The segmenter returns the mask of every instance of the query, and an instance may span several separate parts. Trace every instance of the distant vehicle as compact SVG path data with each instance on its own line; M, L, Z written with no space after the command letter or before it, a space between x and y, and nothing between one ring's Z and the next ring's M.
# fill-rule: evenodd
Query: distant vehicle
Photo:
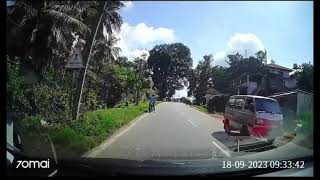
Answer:
M281 132L283 121L283 115L280 108L279 103L274 99L260 96L248 95L235 95L230 97L225 109L224 118L223 122L225 131L228 135L233 130L240 130L240 134L245 135L251 135L269 138L270 137L274 137L274 135L279 135L279 132Z

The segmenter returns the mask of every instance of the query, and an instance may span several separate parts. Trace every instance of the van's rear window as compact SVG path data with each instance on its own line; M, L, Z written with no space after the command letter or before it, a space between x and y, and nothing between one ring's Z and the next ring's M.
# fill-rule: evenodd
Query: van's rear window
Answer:
M263 111L269 113L274 113L281 114L281 112L278 102L273 100L267 99L265 99L255 98L255 101L256 111Z

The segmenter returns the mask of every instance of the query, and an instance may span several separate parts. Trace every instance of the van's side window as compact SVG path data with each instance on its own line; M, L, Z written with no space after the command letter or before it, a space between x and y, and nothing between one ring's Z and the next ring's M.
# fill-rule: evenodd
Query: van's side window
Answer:
M246 98L245 109L250 111L253 112L254 112L253 98L248 97Z
M235 108L241 110L244 104L244 99L240 98L238 99L236 99L235 106Z
M233 97L232 99L232 96L229 100L229 101L227 105L227 107L232 108L234 107L235 103L235 98Z

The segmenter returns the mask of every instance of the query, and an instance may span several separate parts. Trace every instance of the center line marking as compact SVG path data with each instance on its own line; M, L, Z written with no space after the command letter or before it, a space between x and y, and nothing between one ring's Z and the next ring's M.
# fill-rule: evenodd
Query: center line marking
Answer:
M198 127L195 123L190 120L187 120L192 126L197 127Z
M212 143L213 144L218 148L219 148L219 150L223 152L226 156L231 157L231 155L221 147L215 142L213 140Z

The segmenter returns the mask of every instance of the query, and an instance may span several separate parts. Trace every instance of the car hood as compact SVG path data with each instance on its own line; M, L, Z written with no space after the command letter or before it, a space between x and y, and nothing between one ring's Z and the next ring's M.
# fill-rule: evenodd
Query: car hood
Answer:
M216 158L201 160L146 160L142 161L119 159L104 159L100 158L96 159L92 158L81 158L74 160L63 159L58 163L62 168L75 167L76 171L83 173L92 171L95 173L105 175L105 174L112 175L195 175L212 174L224 176L229 175L249 175L251 176L276 171L275 169L248 169L222 168L223 161L234 161L239 160L243 161L254 160L296 160L313 161L313 150L307 149L293 143L289 143L285 145L268 151L240 156L224 158Z

